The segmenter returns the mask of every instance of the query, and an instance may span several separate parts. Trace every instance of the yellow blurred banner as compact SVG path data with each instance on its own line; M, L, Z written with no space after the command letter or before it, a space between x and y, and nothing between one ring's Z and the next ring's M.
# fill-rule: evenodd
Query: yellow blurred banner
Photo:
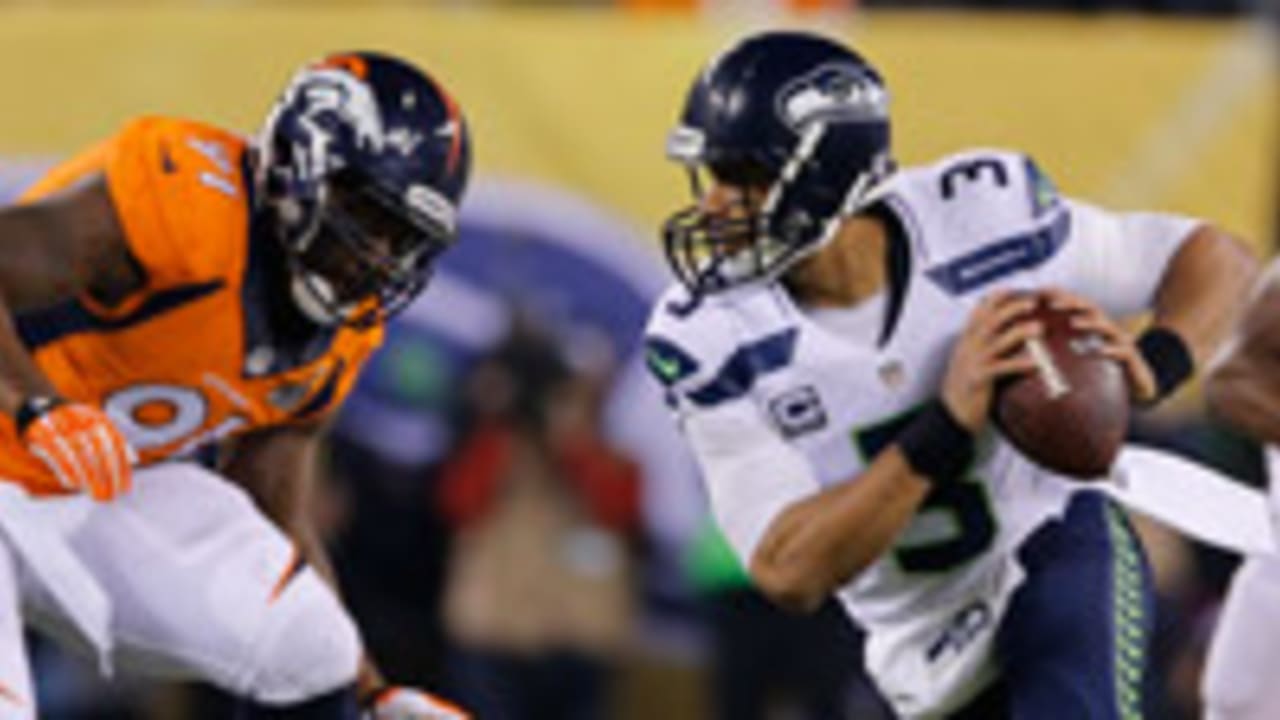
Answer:
M388 49L420 61L452 89L473 124L480 172L540 179L563 185L629 217L648 232L687 197L685 179L662 158L663 138L700 63L729 39L746 30L799 22L770 14L619 13L602 10L429 10L377 4L364 8L342 6L203 9L120 7L109 10L15 9L0 11L0 76L7 96L0 108L0 155L65 154L142 112L188 114L252 131L290 71L302 61L334 48ZM973 145L1015 147L1035 155L1065 191L1119 207L1156 207L1211 217L1254 239L1262 239L1271 221L1278 79L1260 31L1241 23L902 13L808 15L810 25L850 40L882 67L894 95L899 158L909 163Z

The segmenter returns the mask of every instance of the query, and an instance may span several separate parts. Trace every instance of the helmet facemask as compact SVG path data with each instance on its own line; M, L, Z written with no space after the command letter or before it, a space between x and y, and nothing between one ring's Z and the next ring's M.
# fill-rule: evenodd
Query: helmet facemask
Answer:
M409 207L405 203L354 170L340 170L321 183L315 209L306 225L297 226L284 240L291 271L293 296L300 309L313 321L323 325L344 324L364 328L385 320L406 306L427 285L433 261L453 243L453 228Z
M776 244L768 242L762 210L774 181L765 165L742 157L721 158L709 163L700 158L686 162L685 167L689 177L693 203L672 215L663 227L664 243L670 265L685 285L709 292L722 290L744 280L766 274L771 266L778 261ZM707 210L707 195L713 183L734 188L736 192L713 212Z
M673 214L663 226L663 240L669 263L679 280L696 295L712 293L753 281L774 279L802 258L816 251L833 237L841 221L864 205L872 189L893 171L888 152L874 154L848 179L848 169L825 166L819 157L850 157L849 142L862 143L861 133L816 122L806 129L794 154L781 163L742 153L708 153L689 140L699 134L689 128L679 128L668 142L669 155L684 165L691 179L694 203ZM731 205L711 214L705 210L705 197L711 181L741 190ZM781 171L771 171L770 166L781 166Z

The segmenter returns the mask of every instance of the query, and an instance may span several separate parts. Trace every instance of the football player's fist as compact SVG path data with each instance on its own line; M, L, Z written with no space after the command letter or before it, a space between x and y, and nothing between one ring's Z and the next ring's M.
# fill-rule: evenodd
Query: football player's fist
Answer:
M985 423L992 400L995 383L1002 378L1033 371L1035 363L1022 348L1028 339L1038 336L1044 331L1040 323L1020 318L1034 307L1036 300L1029 295L1008 291L998 291L985 297L977 304L953 349L942 385L942 399L955 419L972 432L980 430Z
M471 715L457 706L425 692L408 687L390 686L377 693L365 712L365 720L471 720Z
M45 465L63 488L69 492L87 493L100 502L110 500L128 491L132 484L132 465L137 456L119 429L102 410L92 405L63 401L53 398L38 397L26 399L15 416L19 434L28 451Z

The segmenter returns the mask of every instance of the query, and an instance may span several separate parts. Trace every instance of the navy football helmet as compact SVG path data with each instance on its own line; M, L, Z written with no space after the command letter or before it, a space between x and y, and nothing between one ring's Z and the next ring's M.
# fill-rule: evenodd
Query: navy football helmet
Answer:
M864 204L870 190L892 171L887 91L878 72L855 52L832 40L801 32L767 32L747 37L709 62L688 93L679 125L670 133L666 153L689 169L696 201L701 201L707 172L716 182L756 193L761 203L728 212L709 213L699 203L675 213L663 226L664 243L669 263L680 280L696 297L756 279L773 278L831 237L841 220Z
M302 313L321 325L347 324L364 327L383 321L402 308L426 286L434 259L454 241L457 231L457 209L468 179L471 158L468 131L460 110L443 88L420 70L399 59L368 51L329 56L302 69L294 76L267 119L257 141L256 189L260 204L269 211L290 266L292 296Z

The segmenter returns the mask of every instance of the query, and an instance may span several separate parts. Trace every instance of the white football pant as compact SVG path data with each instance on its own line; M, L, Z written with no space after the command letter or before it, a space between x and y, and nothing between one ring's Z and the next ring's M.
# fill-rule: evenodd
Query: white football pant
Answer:
M1205 717L1209 720L1274 720L1280 717L1280 685L1275 678L1275 668L1280 667L1280 557L1257 555L1247 559L1233 578L1209 652L1202 687L1205 705Z
M361 653L358 631L333 592L312 569L301 563L293 543L262 515L245 492L226 479L192 464L167 463L136 472L134 491L105 505L83 497L31 500L24 514L43 520L66 545L110 600L108 659L116 671L201 680L260 703L286 705L303 701L354 683ZM5 512L0 506L0 720L35 716L16 606L20 602L27 621L73 647L92 651L72 612L57 600L56 582L33 571L45 553L4 541ZM26 702L7 715L5 689Z

